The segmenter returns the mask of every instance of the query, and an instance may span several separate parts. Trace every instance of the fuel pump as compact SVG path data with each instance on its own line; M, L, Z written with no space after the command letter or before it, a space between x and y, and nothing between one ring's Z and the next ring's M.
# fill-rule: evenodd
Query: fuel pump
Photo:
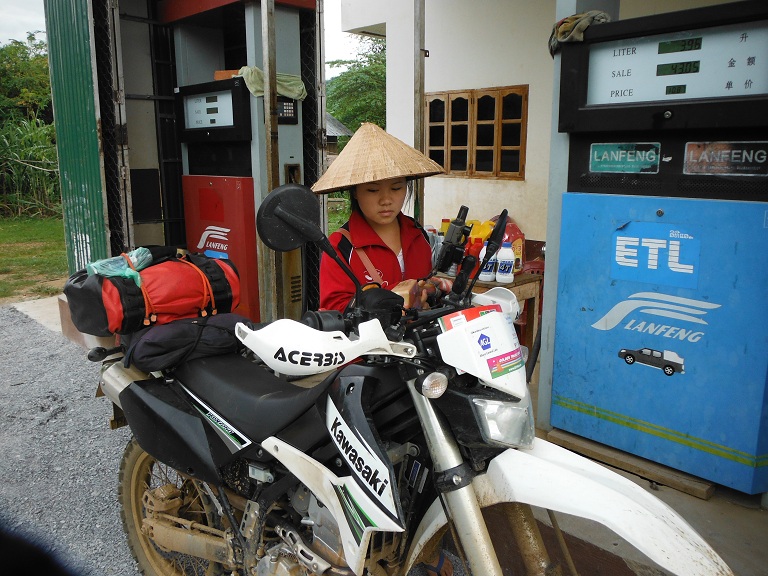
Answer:
M221 32L218 36L208 27L180 22L174 30L177 60L176 107L182 151L182 185L188 250L215 257L232 259L239 271L241 283L241 305L236 311L256 321L260 319L257 241L254 215L261 200L268 193L266 178L266 146L264 96L253 84L247 85L248 78L258 78L262 61L261 16L259 5L247 4L244 8L245 61L238 61L234 70L219 70L227 60L215 55L224 51L227 40ZM281 184L292 182L301 183L304 163L302 101L285 94L278 96L278 150ZM288 4L275 8L276 68L294 83L301 82L300 23L298 11ZM284 295L286 316L298 318L302 311L302 264L300 255L283 260L283 269L276 274L279 293ZM314 1L299 3L314 10Z
M749 1L590 26L582 42L562 45L559 130L569 135L567 192L563 194L551 410L551 426L750 494L768 491L768 305L768 5Z

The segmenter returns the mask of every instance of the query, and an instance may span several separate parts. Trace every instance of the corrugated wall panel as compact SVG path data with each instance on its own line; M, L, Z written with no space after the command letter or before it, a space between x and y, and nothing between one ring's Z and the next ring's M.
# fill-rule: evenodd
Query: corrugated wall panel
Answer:
M105 205L98 108L95 95L92 53L90 8L88 0L45 0L45 9L53 106L54 110L68 260L70 273L85 266L87 262L108 256L108 226Z

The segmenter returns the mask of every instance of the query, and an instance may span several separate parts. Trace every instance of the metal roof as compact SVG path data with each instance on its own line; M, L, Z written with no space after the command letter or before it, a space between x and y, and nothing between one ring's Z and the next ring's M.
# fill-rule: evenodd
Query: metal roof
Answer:
M349 136L353 135L353 132L349 130L346 126L326 111L325 117L326 123L326 134L328 137Z

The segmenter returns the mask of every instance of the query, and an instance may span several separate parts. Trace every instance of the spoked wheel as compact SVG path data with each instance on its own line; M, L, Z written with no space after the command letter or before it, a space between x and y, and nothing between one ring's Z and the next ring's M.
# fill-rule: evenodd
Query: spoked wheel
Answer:
M160 549L141 529L146 512L144 497L147 490L171 490L180 497L181 503L177 515L185 520L218 528L216 512L210 499L199 483L158 461L141 449L136 440L132 439L126 447L120 467L118 496L121 506L121 515L130 548L141 572L147 576L170 576L175 575L216 576L224 573L220 564L196 557Z

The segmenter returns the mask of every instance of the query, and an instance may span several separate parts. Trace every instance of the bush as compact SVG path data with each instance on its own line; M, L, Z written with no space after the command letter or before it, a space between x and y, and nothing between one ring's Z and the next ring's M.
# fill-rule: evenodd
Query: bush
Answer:
M57 156L55 145L55 127L36 118L6 121L0 128L0 216L56 216L61 214L61 202Z

